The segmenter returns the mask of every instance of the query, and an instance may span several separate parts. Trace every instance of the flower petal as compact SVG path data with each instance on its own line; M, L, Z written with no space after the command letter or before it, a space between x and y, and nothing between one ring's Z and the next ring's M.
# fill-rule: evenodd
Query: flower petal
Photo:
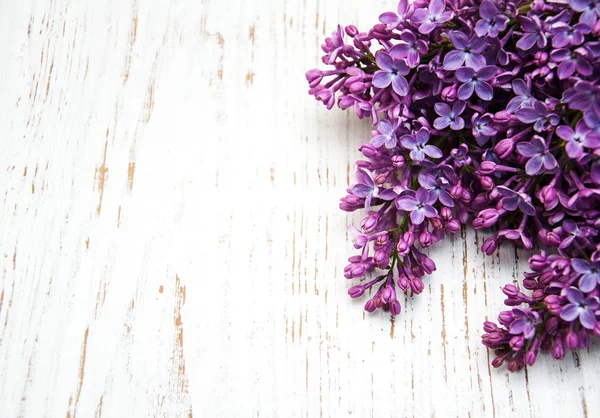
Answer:
M562 310L560 314L560 318L566 321L571 322L577 318L580 314L580 307L574 304L567 304Z

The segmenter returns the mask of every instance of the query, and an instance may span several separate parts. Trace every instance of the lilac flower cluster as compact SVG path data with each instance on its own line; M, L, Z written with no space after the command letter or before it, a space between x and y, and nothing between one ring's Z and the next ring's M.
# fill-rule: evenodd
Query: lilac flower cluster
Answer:
M396 11L381 14L379 23L365 33L352 26L340 27L325 41L323 61L330 69L308 71L309 93L330 108L353 109L359 118L369 118L373 125L372 138L358 149L365 158L357 162L356 183L351 185L339 206L345 211L366 210L359 228L352 227L355 248L361 253L350 258L344 277L362 280L348 291L353 299L369 293L365 309L370 312L380 307L396 316L401 310L397 292L419 294L424 288L423 277L436 269L435 263L422 251L470 222L475 229L495 227L495 233L482 244L482 252L492 255L504 240L529 250L541 248L530 260L531 273L526 273L522 285L532 293L528 296L513 285L504 286L505 304L513 309L499 314L499 325L486 321L483 343L495 351L494 367L506 363L512 372L534 363L539 350L549 350L556 359L564 357L566 349L586 348L592 336L600 336L600 27L600 3L596 0L400 0Z

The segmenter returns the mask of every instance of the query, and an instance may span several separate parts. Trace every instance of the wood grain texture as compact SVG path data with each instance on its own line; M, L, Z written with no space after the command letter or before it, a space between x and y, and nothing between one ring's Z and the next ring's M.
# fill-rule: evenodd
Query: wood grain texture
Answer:
M431 250L439 270L428 279L422 296L403 302L403 313L393 321L383 313L364 315L361 302L348 299L342 271L352 247L345 227L360 218L341 213L336 206L347 185L360 142L369 136L369 126L344 111L328 112L306 94L304 71L320 62L319 44L338 22L368 27L382 11L394 9L394 1L324 0L199 0L4 1L0 1L0 72L3 80L0 98L0 237L0 417L85 417L204 416L208 417L423 416L495 417L514 416L596 416L600 409L599 344L560 363L541 357L535 367L516 374L490 368L488 351L480 345L481 323L502 309L501 285L521 277L527 255L505 247L495 257L484 257L478 249L483 239L470 229Z

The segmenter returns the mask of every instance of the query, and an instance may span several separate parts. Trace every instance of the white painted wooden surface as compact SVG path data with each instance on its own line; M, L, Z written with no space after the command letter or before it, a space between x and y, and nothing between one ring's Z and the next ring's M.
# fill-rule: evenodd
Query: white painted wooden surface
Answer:
M327 111L307 95L303 72L319 63L319 45L338 22L368 28L382 11L393 10L395 1L326 0L169 0L4 0L0 2L0 195L0 416L136 417L159 416L249 417L388 416L598 416L600 346L559 363L543 357L528 371L516 374L490 368L488 351L480 345L481 323L502 309L501 285L521 276L526 256L504 247L497 256L485 258L477 249L482 241L470 228L464 237L442 243L432 251L438 267L422 295L403 304L403 313L394 321L384 314L364 315L361 302L348 299L342 270L352 247L345 226L353 220L336 208L369 127L347 112Z

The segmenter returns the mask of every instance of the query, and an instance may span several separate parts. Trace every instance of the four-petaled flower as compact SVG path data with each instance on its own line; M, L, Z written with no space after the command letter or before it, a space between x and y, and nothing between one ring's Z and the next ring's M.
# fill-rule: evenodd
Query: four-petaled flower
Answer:
M485 66L478 70L468 67L462 67L456 70L456 78L463 83L458 90L458 98L462 100L468 100L472 95L474 91L481 99L490 101L493 97L493 87L487 82L496 76L497 66Z
M461 143L458 149L456 148L451 151L451 154L454 159L455 166L460 167L471 164L472 160L468 153L468 147L465 143Z
M506 109L508 112L513 113L523 107L533 107L535 100L531 95L531 82L529 79L526 83L523 79L515 79L512 83L512 88L515 95L508 103Z
M480 4L479 12L481 19L475 24L475 31L478 36L488 36L493 38L497 37L499 33L505 30L509 21L508 17L500 13L494 3L489 0L485 0Z
M566 292L566 297L570 303L564 306L560 314L561 318L566 321L571 322L578 318L582 326L587 329L594 329L596 325L597 321L594 311L597 310L600 305L598 297L589 297L585 298L583 292L575 287L570 287Z
M591 75L593 72L593 67L589 59L589 52L584 48L578 48L573 51L565 48L552 51L550 55L551 60L554 62L560 63L557 70L558 78L562 80L569 78L577 71L580 75L587 76Z
M574 131L569 125L562 125L557 127L556 134L561 138L567 142L565 149L569 157L577 160L585 156L584 147L595 149L600 147L600 135L594 132L585 124L583 120L580 120L576 125Z
M400 59L394 60L387 52L378 52L376 55L376 62L380 70L374 73L372 82L374 87L381 88L386 88L391 84L395 93L401 96L406 96L408 93L408 83L404 76L408 74L410 70L405 61Z
M428 34L434 30L438 25L446 22L453 18L454 14L452 11L446 11L446 4L445 0L431 0L429 3L428 8L417 9L414 13L412 17L413 22L419 24L420 24L418 31L423 34Z
M573 10L579 12L583 12L580 17L579 22L588 25L589 27L593 27L597 21L600 13L600 0L570 0L569 3Z
M579 281L579 289L584 292L590 292L595 289L600 282L600 261L590 262L586 260L582 259L573 259L571 263L572 267L576 272L581 274Z
M465 124L464 119L460 116L464 111L466 106L465 102L459 100L454 103L451 108L448 104L441 102L436 103L434 106L435 112L440 116L434 120L434 128L439 130L444 129L449 126L453 130L462 130Z
M371 204L372 199L378 197L379 188L378 187L371 172L363 168L356 172L357 182L351 189L352 193L358 197L365 198L365 210L369 212Z
M552 42L553 47L557 48L561 48L568 46L580 45L584 40L584 35L591 33L591 28L587 25L583 23L578 23L572 26L564 22L558 22L552 26L551 31L553 35Z
M450 207L454 207L454 201L450 195L448 191L453 187L446 178L442 177L436 178L430 174L426 173L419 177L419 184L425 188L429 192L432 199L434 203L438 200L445 206Z
M384 119L379 122L377 132L379 133L373 137L371 141L372 145L378 148L384 144L386 148L390 149L395 147L397 143L397 139L395 133L395 127L388 119Z
M405 58L409 67L413 68L419 65L420 61L420 55L425 55L428 51L428 44L423 40L418 40L415 34L409 31L404 31L400 36L400 41L392 47L389 53L391 57L396 59Z
M386 25L386 30L392 30L396 28L403 22L412 15L413 10L410 6L409 0L400 0L398 4L397 10L397 14L392 12L386 12L379 16L379 20Z
M467 67L478 69L486 65L486 61L481 53L485 51L487 44L486 38L473 36L470 40L463 32L457 31L452 31L448 35L455 49L447 53L443 62L443 68L446 70L455 70L466 64Z
M550 113L548 107L542 101L535 101L532 107L524 107L518 110L515 114L520 121L524 123L533 123L534 131L541 132L547 129L549 125L556 126L560 121L560 117L555 113Z
M441 158L443 154L439 148L433 145L428 145L427 143L430 137L429 131L423 127L414 135L405 135L400 138L401 145L410 151L410 156L412 160L418 162L424 160L426 155L432 158Z
M508 211L514 211L518 208L526 215L532 216L536 214L536 211L534 207L531 203L531 198L527 195L515 191L505 186L498 186L497 189L498 191L503 197L500 202L503 208Z
M509 332L513 335L518 335L523 334L523 338L530 339L535 335L536 327L540 320L539 314L536 312L529 309L525 310L517 307L518 308L513 308L512 312L515 319L509 326Z
M410 220L415 225L419 225L424 221L425 217L432 218L437 216L437 210L431 205L435 202L436 198L432 196L425 188L419 188L416 193L412 192L408 192L404 195L399 197L396 201L396 205L398 209L410 212Z
M493 136L497 134L497 131L494 126L492 115L488 114L480 115L477 113L473 115L471 122L472 122L472 133L475 138L478 145L482 146Z
M527 175L535 175L545 171L550 171L556 168L558 164L553 154L550 153L543 139L539 135L534 135L531 142L522 142L517 144L517 151L524 157L529 158L526 164L525 168Z
M542 27L539 17L534 15L530 18L519 16L518 19L524 32L524 34L516 44L517 48L527 51L533 47L537 43L538 48L544 48L547 43L547 39Z

